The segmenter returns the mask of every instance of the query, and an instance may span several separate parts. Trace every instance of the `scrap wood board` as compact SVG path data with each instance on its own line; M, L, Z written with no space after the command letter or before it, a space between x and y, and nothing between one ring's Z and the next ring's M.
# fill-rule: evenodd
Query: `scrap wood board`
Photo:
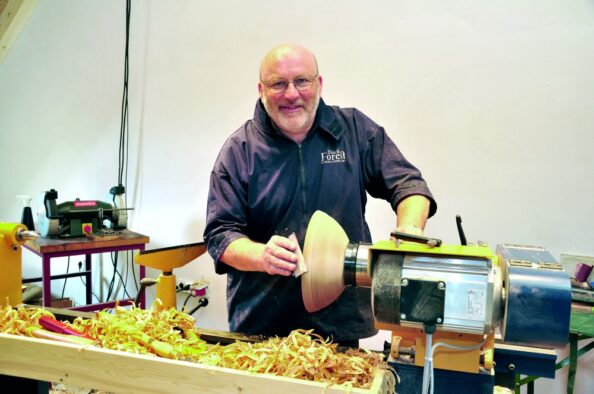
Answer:
M16 376L39 380L64 384L68 386L85 387L116 392L137 393L219 393L240 392L244 394L253 393L280 392L284 394L299 393L386 393L388 389L387 371L379 371L370 389L359 389L340 386L330 386L326 384L291 378L247 372L224 368L201 365L196 363L135 354L93 347L87 347L28 337L0 334L0 374Z

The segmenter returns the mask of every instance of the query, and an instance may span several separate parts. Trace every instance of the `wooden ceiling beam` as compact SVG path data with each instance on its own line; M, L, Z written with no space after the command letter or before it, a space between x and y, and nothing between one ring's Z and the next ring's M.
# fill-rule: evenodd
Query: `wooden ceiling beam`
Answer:
M38 0L0 0L0 64L2 63L34 9Z

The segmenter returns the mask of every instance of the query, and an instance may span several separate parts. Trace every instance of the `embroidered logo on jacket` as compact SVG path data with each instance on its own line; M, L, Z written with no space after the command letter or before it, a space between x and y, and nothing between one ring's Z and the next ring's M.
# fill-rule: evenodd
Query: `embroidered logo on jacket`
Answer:
M321 163L323 164L332 163L336 163L345 162L346 160L346 155L344 151L338 149L336 150L330 150L321 153Z

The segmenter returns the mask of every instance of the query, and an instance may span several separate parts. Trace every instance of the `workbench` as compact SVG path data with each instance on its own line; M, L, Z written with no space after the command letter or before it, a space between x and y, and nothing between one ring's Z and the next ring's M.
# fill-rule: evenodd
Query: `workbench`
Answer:
M569 365L567 384L567 393L572 394L574 389L575 379L577 372L577 359L594 348L594 340L578 349L578 342L582 340L590 339L594 338L594 313L572 310L570 324L569 347L569 356L557 363L554 370L557 370ZM527 390L528 394L534 393L534 381L539 377L533 376L527 376L521 379L518 375L515 392L519 394L521 385L527 385Z
M27 241L23 247L42 258L42 277L23 279L23 283L42 282L42 306L51 306L51 281L55 279L65 279L71 277L85 277L86 305L73 308L84 311L95 311L115 306L115 301L111 301L93 304L92 299L93 292L92 285L92 255L95 254L137 250L142 252L149 241L149 237L128 230L124 230L113 235L76 238L46 238L40 237L34 240ZM75 255L85 255L85 262L84 271L55 275L51 275L51 259L59 257L77 256ZM139 280L145 277L145 266L139 266ZM144 291L139 296L139 305L144 306ZM133 300L128 299L118 301L120 305L130 304Z

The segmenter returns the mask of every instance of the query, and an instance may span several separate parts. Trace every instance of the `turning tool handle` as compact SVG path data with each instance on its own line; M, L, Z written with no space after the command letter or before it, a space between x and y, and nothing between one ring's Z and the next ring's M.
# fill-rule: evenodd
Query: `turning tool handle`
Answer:
M56 333L68 335L72 335L85 338L94 341L94 339L89 335L79 331L72 327L56 319L49 316L41 316L39 319L39 324L45 329Z
M424 244L431 247L439 247L443 242L439 239L415 235L395 231L390 233L391 236L399 240L406 241L414 242Z

